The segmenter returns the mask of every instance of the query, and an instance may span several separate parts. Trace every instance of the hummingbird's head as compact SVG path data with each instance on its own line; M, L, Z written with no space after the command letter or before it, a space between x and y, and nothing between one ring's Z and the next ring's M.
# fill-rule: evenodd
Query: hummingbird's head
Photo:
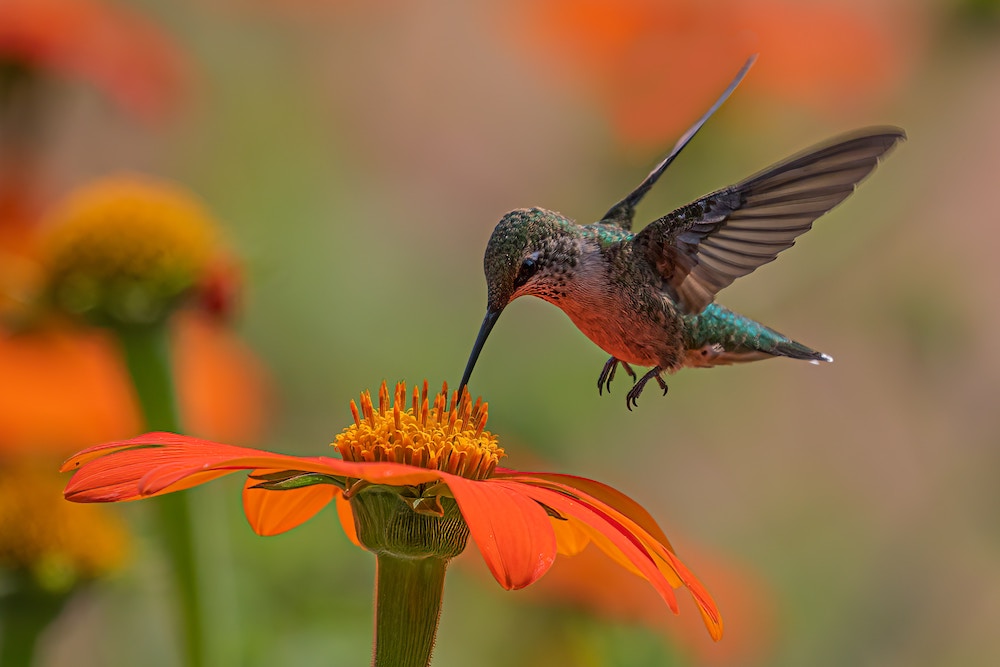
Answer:
M504 215L495 228L488 242L484 258L484 269L488 287L487 311L467 365L460 388L466 385L485 341L503 309L515 298L528 294L544 295L550 287L548 278L552 277L551 268L560 245L559 240L567 237L573 223L559 214L545 209L533 208L514 210Z
M568 230L573 223L557 213L543 209L532 208L515 210L505 214L493 231L484 254L484 269L488 288L487 311L499 314L505 306L517 297L529 294L544 295L548 290L548 279L560 256L560 240L566 237Z

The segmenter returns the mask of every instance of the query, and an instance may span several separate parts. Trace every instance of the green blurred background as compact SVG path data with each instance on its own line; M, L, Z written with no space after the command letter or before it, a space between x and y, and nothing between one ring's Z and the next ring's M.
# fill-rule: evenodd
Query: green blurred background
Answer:
M871 124L899 124L910 136L859 190L777 261L725 290L718 300L836 358L823 367L780 361L674 375L667 398L646 391L635 413L625 411L623 379L603 398L594 385L605 356L549 304L526 298L509 307L487 344L471 385L490 402L490 426L509 450L511 467L555 469L599 479L630 494L651 510L695 573L702 553L723 563L754 592L726 628L741 637L738 651L697 638L697 648L640 623L595 616L561 601L499 589L470 553L450 574L435 657L437 667L464 665L992 665L1000 662L1000 533L997 529L1000 410L998 217L993 200L1000 176L1000 10L995 2L933 0L832 3L657 3L682 9L681 28L645 3L545 2L145 0L131 4L170 36L189 64L190 82L177 111L155 121L135 120L86 85L64 85L44 157L47 188L55 194L112 171L137 170L173 179L199 194L224 224L227 237L243 258L247 293L238 327L270 372L274 403L268 431L249 444L298 454L318 454L350 419L348 401L384 379L457 383L486 305L481 254L495 222L510 208L538 205L590 222L639 181L755 49L761 57L743 86L700 134L639 209L640 224L836 133ZM230 659L246 665L362 665L369 661L373 558L347 543L331 509L285 536L258 539L244 523L236 479L190 492L206 499L206 554L217 563L215 629ZM130 566L76 597L44 638L43 666L176 665L164 572L152 536L140 534ZM621 49L640 40L652 49L628 60ZM142 504L116 509L142 527Z

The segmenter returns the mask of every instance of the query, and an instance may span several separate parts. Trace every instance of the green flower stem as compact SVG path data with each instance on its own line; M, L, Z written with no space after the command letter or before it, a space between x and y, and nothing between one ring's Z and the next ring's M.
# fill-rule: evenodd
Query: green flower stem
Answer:
M23 582L12 591L8 591L0 600L0 626L2 633L0 640L0 667L31 667L34 663L34 657L40 635L59 614L68 598L65 594L49 592L42 589L30 582Z
M185 645L185 664L191 667L200 667L206 663L205 631L202 592L199 582L198 564L194 542L193 517L187 494L168 494L154 499L159 531L177 579ZM115 329L122 346L127 367L136 391L147 429L176 432L180 431L169 349L168 330L165 323L146 326L119 326Z
M376 598L375 641L373 667L428 667L438 625L447 560L435 557L407 558L381 553L377 555L376 578Z
M114 328L121 344L130 376L137 393L142 413L147 427L155 430L178 431L180 426L176 401L169 347L169 334L166 323L143 326L132 326L120 325Z

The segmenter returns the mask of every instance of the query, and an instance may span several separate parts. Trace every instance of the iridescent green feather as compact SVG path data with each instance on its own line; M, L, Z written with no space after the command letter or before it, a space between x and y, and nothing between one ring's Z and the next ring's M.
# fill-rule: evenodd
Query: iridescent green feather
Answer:
M698 349L708 346L721 346L726 352L737 353L762 352L768 354L806 360L829 361L829 357L795 341L764 325L731 311L713 302L698 314L684 316L685 326L685 341L687 349Z

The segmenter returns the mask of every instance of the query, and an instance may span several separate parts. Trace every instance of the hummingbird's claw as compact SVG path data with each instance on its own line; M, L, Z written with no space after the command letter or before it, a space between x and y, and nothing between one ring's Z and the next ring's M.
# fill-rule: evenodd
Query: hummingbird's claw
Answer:
M618 360L614 357L610 357L604 365L598 379L597 384L599 395L603 395L604 386L609 382L609 379L612 375ZM610 394L610 388L608 385L608 390Z
M668 390L668 386L661 376L662 369L658 366L653 368L642 377L638 381L627 394L626 399L626 404L629 411L632 411L633 407L637 407L637 400L648 381L655 378L662 390L665 396Z
M623 361L620 362L625 371L631 377L634 385L637 380L637 376L629 364Z
M629 364L612 356L605 364L599 376L597 385L599 390L599 394L603 394L603 390L607 390L610 395L610 389L611 383L615 376L616 371L619 364L624 368L626 372L633 380L633 384L635 383L637 376Z

